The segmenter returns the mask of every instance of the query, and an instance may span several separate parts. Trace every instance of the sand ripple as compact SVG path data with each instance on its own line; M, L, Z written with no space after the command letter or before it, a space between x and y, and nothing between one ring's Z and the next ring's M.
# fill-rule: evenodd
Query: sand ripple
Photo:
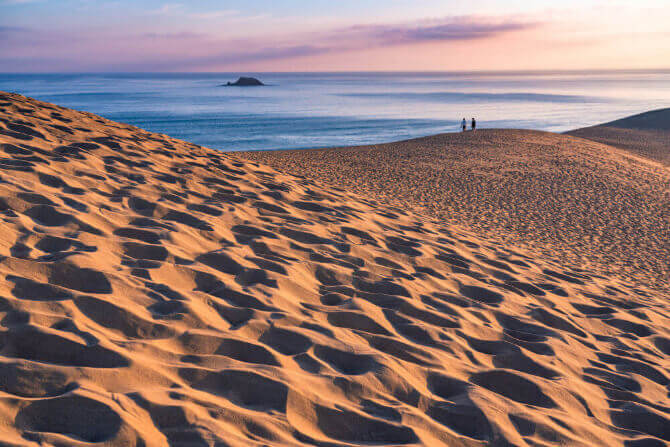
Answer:
M504 244L399 208L390 207L314 181L282 174L268 167L94 116L38 102L18 95L0 94L0 294L0 437L5 445L90 445L94 443L129 446L264 445L350 446L355 445L566 445L657 446L670 442L670 317L666 295Z

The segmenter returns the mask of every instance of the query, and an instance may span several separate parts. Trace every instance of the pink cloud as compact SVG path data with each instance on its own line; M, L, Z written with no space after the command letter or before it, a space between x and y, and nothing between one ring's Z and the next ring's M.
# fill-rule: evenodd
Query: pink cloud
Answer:
M301 33L250 39L221 39L207 34L189 31L173 32L148 32L140 34L120 34L116 32L65 32L0 28L0 32L8 44L0 48L0 62L10 60L18 67L28 64L33 67L44 61L45 69L63 70L56 61L59 54L71 64L73 58L82 60L70 68L78 71L85 64L86 69L132 71L204 70L248 63L258 63L311 57L329 54L405 45L490 39L502 35L535 27L538 23L513 20L494 20L478 17L452 17L418 22L382 25L357 25L315 33Z

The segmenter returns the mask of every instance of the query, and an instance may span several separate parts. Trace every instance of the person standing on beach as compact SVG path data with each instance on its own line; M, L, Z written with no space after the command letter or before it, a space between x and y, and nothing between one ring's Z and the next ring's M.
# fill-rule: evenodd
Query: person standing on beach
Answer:
M465 132L467 127L466 121L464 117L461 124L462 131Z
M473 116L471 123L471 130L474 131L476 130L476 121L474 117Z

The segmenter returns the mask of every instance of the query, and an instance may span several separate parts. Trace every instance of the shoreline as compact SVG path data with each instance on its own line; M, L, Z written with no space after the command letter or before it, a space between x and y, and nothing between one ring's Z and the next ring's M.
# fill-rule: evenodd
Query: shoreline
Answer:
M562 132L622 116L670 102L664 87L669 80L666 75L522 76L515 78L433 75L414 77L390 73L388 80L373 74L350 76L334 74L330 77L315 75L258 75L259 79L282 87L261 92L229 91L215 86L240 74L124 74L111 76L70 74L61 78L14 76L0 79L0 89L17 91L76 109L94 112L116 121L131 122L149 130L225 151L310 148L389 143L410 138L428 136L447 131L456 132L462 115L480 117L480 126L491 128L533 129ZM613 97L610 88L648 79L658 84L658 94L645 103L630 96L626 98ZM594 79L605 79L607 83L594 85ZM567 91L566 82L576 85Z

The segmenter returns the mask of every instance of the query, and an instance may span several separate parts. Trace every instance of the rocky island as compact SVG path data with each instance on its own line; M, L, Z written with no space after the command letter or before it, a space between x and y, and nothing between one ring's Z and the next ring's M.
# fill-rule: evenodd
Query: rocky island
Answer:
M255 78L251 77L241 77L235 82L226 82L228 83L221 85L224 86L238 86L242 87L257 86L262 86L266 85L264 84L259 80Z

